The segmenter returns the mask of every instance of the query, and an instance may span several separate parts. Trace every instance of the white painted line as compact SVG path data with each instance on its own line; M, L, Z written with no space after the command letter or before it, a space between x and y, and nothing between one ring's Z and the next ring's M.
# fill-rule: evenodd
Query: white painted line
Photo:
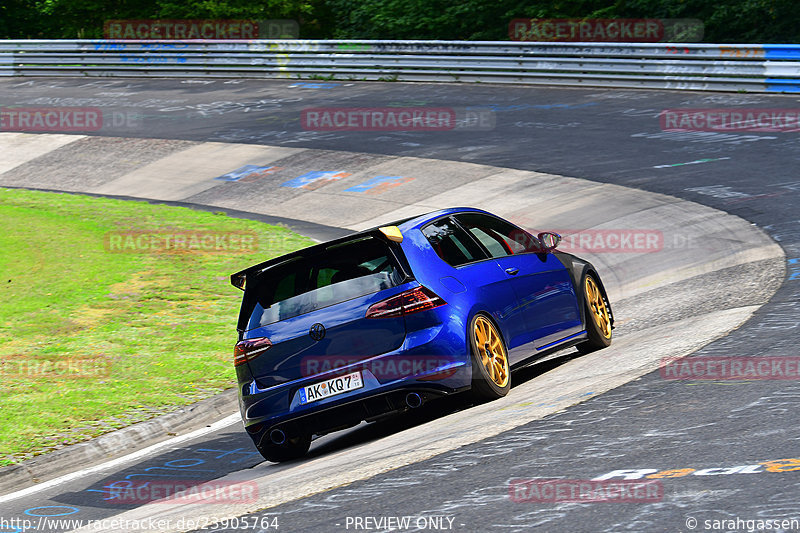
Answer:
M679 163L660 165L654 166L651 168L670 168L680 166L699 164L710 162L726 160L732 159L729 157L722 157L720 158L709 158Z
M234 413L208 426L180 436L158 443L121 457L44 482L0 497L0 503L6 502L30 495L55 486L104 470L114 468L118 466L147 456L161 449L173 446L218 430L241 421L240 413Z

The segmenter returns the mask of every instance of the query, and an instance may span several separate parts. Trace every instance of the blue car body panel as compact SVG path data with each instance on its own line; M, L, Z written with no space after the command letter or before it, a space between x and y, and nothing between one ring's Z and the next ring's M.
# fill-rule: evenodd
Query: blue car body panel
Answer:
M236 366L241 410L245 426L257 445L273 427L287 428L289 432L323 433L403 409L399 396L411 391L432 397L455 393L469 388L473 379L468 326L477 312L488 314L494 321L506 345L511 365L520 365L557 348L576 343L586 338L583 293L578 288L584 273L595 269L587 262L565 253L523 253L501 257L484 257L454 267L443 260L422 231L430 223L465 213L493 216L481 210L453 207L397 223L403 238L399 243L384 239L396 261L397 284L318 308L304 308L301 301L285 319L278 304L262 310L257 304L252 316L240 316L240 340L268 338L273 345L261 355ZM381 318L366 318L366 311L375 304L420 287L431 291L446 304L411 314ZM363 387L303 405L300 400L300 389L356 370L362 373ZM355 237L345 237L257 265L231 276L235 285L240 286L295 257L308 257L311 265L316 254ZM383 239L378 229L355 234ZM324 333L322 338L313 338L310 331L315 327ZM385 371L405 365L405 371ZM332 284L316 291L334 290ZM242 315L250 312L244 302Z

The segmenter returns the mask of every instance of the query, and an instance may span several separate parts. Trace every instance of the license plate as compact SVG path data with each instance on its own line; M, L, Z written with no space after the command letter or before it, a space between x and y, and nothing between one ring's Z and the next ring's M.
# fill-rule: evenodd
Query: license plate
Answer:
M355 372L346 375L333 378L312 385L306 386L300 389L300 405L306 404L361 388L363 387L363 380L360 372Z

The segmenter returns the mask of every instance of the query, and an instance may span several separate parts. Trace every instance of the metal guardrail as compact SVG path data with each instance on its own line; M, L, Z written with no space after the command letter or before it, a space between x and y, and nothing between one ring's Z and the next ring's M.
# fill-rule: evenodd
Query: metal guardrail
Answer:
M214 77L471 82L697 90L765 92L800 92L800 45L627 43L555 43L533 42L291 40L220 41L17 40L0 42L0 76L110 76L133 77Z

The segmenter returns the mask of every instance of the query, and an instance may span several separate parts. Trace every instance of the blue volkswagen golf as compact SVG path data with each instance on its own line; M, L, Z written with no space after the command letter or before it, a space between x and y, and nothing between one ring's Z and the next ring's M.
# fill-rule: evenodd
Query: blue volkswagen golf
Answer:
M609 346L614 322L605 289L595 268L587 261L556 250L561 236L547 232L533 235L495 215L473 208L451 208L411 218L296 251L232 274L231 283L244 291L238 324L239 340L234 349L241 412L246 430L265 459L276 462L297 458L307 452L313 435L321 435L422 406L427 400L468 390L480 400L496 399L509 393L513 369L553 351L574 345L583 353Z

